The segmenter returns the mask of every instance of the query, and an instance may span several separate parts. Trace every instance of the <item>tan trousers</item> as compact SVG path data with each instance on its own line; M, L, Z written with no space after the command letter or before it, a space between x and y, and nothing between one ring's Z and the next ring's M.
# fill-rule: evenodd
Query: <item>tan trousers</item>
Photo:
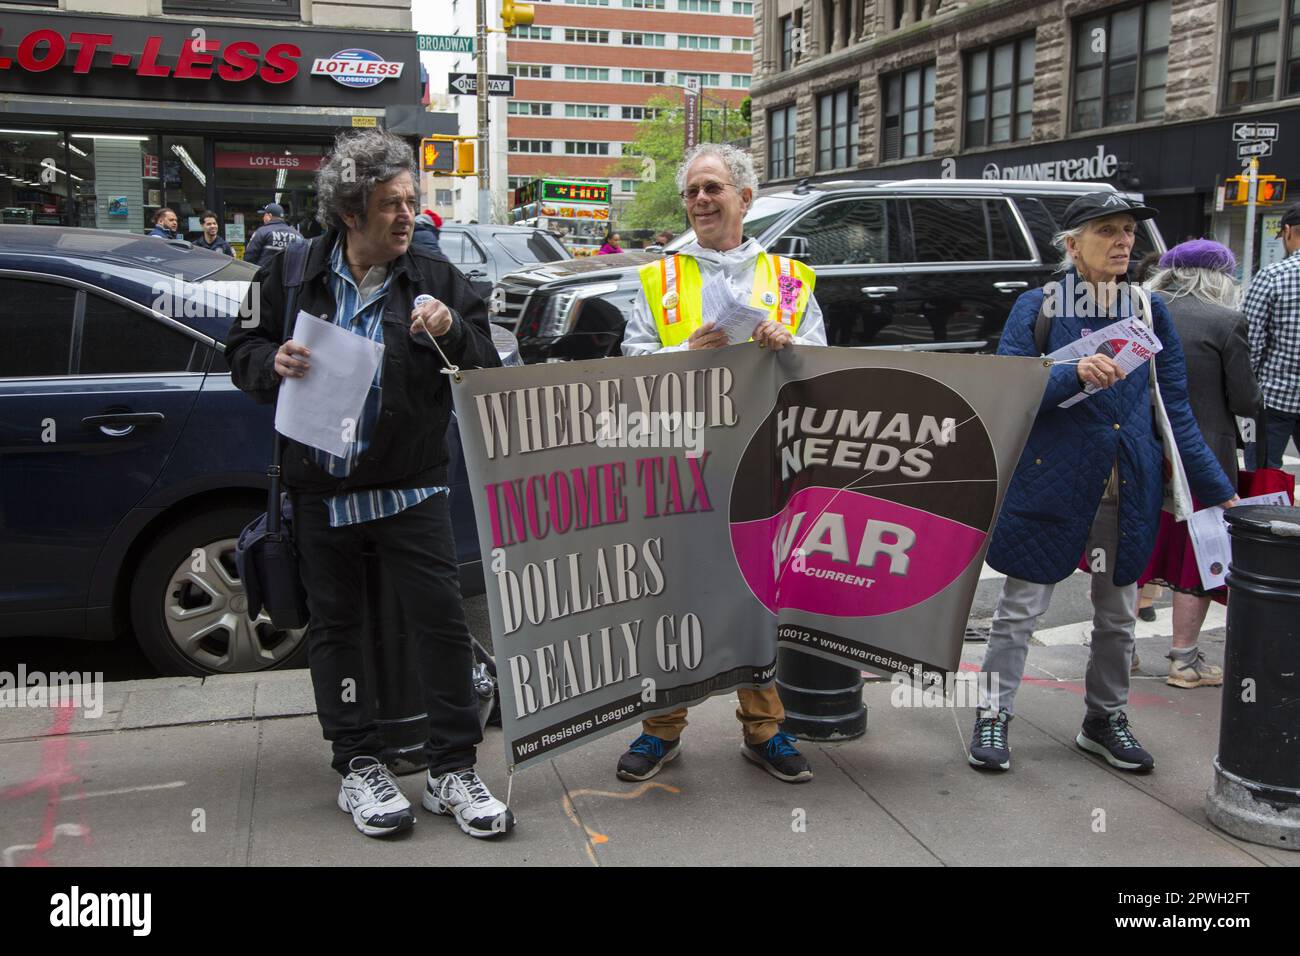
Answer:
M737 688L739 707L736 713L737 718L742 724L746 743L759 744L767 742L779 731L779 723L785 719L785 713L775 683L763 688ZM647 718L643 722L644 733L669 741L678 739L687 724L687 708L683 707L668 713Z

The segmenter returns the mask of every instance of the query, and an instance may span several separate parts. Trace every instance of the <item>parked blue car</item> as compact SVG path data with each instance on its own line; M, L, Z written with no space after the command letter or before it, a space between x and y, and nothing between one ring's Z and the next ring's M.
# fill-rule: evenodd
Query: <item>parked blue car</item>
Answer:
M188 244L113 231L0 225L0 637L66 636L105 640L133 631L143 651L162 673L198 675L305 666L303 631L276 631L266 616L250 622L233 556L239 531L265 508L274 408L256 405L231 384L222 342L256 271L251 265ZM465 593L480 593L483 587L472 504L453 422L452 512ZM505 364L519 364L513 335L495 328Z

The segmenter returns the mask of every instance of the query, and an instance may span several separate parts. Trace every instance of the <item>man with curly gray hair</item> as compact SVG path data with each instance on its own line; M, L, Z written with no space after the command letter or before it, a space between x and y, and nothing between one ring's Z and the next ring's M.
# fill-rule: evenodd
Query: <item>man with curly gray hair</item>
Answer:
M313 369L312 351L291 336L297 315L319 316L382 347L382 360L358 421L342 423L346 447L342 456L289 439L280 463L284 482L292 493L294 532L310 617L307 642L319 721L333 749L333 765L343 778L337 803L365 836L384 836L408 829L415 821L411 806L378 756L384 746L368 704L371 698L362 657L365 588L362 551L371 545L399 591L408 639L415 644L430 732L424 749L429 768L422 805L435 813L450 815L466 834L494 838L511 830L514 816L488 790L474 769L481 728L471 676L474 659L462 604L449 510L447 430L453 399L441 356L460 366L498 366L484 303L449 262L411 245L417 206L417 173L411 146L385 131L341 135L317 175L318 218L326 234L274 252L262 263L253 286L260 303L261 322L246 330L237 320L228 338L227 357L234 383L262 403L274 402L282 380L332 374L330 368Z
M776 352L788 345L826 345L822 315L813 293L816 275L806 264L780 255L769 255L755 240L744 237L743 219L753 201L756 179L749 155L727 145L703 144L688 151L677 173L677 185L696 236L673 253L640 269L641 289L621 347L628 357L675 350L719 348L748 340ZM781 781L796 783L813 779L808 760L794 747L794 738L779 729L786 715L775 684L739 688L737 693L744 736L742 755ZM680 735L688 720L686 707L644 719L642 731L618 762L616 773L620 779L636 781L649 779L681 752ZM735 335L717 326L718 315L705 315L705 286L715 293L751 307L749 324Z

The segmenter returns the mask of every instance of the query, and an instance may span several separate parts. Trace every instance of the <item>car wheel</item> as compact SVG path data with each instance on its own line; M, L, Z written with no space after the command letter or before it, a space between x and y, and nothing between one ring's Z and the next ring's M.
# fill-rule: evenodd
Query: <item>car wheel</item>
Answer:
M165 675L203 676L220 673L239 673L306 666L305 629L277 631L264 611L255 621L247 616L247 600L233 556L240 531L258 515L253 509L228 507L197 514L183 520L162 534L146 551L137 568L131 588L131 620L140 648L153 664Z

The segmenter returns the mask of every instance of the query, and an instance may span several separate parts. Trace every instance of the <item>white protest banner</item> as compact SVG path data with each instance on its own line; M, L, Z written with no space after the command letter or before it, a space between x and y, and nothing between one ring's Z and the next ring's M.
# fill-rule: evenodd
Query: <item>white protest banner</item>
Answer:
M1042 359L800 347L771 352L748 343L723 349L465 372L454 393L483 555L509 765L524 766L645 717L743 686L773 681L779 644L879 672L957 668L968 613L997 510L1038 408L1049 370Z

